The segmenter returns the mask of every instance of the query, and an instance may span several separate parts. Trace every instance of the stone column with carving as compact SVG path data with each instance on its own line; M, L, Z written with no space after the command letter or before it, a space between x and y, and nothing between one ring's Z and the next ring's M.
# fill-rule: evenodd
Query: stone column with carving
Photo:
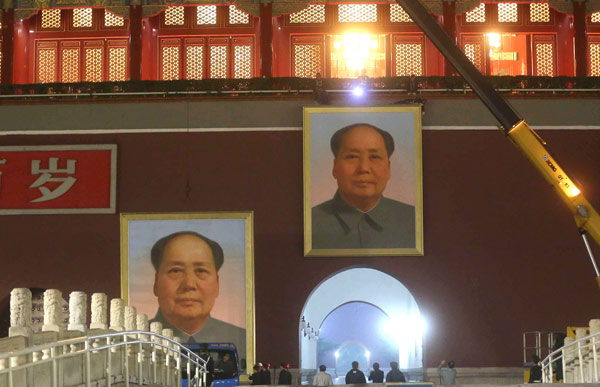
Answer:
M107 295L103 293L93 293L91 300L91 318L90 329L107 329Z
M79 291L74 291L70 293L69 300L69 317L68 330L73 330L82 332L86 332L87 328L86 324L87 316L87 297L86 293Z
M10 294L10 320L9 337L18 336L23 336L30 337L32 333L32 319L31 315L32 309L32 292L27 288L14 288Z
M173 339L173 334L174 336L173 330L169 328L163 328L162 333L163 336L169 339ZM167 347L167 348L163 348L164 352L168 354L168 348L173 347L169 340L163 339L162 342L163 345Z
M110 305L110 329L117 331L124 331L124 314L125 300L118 298L116 299L112 299Z
M62 292L56 289L49 289L44 292L44 323L41 330L45 332L47 331L60 332L62 331L63 317Z

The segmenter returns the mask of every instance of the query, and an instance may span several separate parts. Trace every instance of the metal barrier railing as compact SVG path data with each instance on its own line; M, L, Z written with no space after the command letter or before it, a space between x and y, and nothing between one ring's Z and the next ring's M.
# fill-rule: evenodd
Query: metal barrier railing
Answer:
M553 375L556 368L555 363L560 362L563 374L563 380L568 383L596 383L600 382L599 371L600 332L576 340L551 353L541 362L543 383L553 383L554 380Z
M92 358L105 351L103 367L105 386L112 386L115 375L112 369L114 352L121 350L121 364L125 386L161 383L166 386L181 386L184 367L187 372L188 386L202 387L206 385L206 360L176 341L153 332L137 331L125 331L63 340L10 352L0 353L0 379L4 374L8 376L7 387L18 387L15 383L15 374L22 370L26 372L42 365L51 363L51 387L59 387L65 385L59 378L58 364L60 360L79 357L83 357L83 371L86 387L92 387ZM131 382L130 361L133 357L135 361L134 383ZM151 369L148 373L150 378L144 379L144 366L146 362ZM159 380L158 369L164 365L165 373ZM171 361L175 362L173 368ZM172 367L174 374L170 373Z

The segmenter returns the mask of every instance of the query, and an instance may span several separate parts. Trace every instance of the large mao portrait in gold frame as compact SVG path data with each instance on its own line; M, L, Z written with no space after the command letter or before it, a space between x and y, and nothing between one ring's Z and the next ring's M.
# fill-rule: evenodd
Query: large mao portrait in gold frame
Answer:
M183 342L231 342L236 344L240 359L246 359L247 364L254 364L254 279L253 256L253 214L249 212L214 212L210 213L155 213L121 214L121 296L140 313L148 314L150 321L162 321L163 327L173 329L175 335L181 338Z
M305 107L303 115L304 166L304 251L306 256L378 256L423 255L422 149L421 130L421 105L405 105L393 107Z

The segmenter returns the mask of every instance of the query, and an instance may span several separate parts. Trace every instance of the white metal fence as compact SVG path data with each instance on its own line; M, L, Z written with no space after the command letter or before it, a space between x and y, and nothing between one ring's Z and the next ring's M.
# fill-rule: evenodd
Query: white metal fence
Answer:
M183 377L187 374L188 386L206 387L206 361L176 341L155 332L135 331L111 333L68 339L9 352L0 353L0 386L17 387L25 386L29 387L106 386L138 386L151 384L172 387L181 386Z
M544 383L553 383L554 379L554 373L562 371L564 383L596 383L600 382L599 371L600 366L599 362L600 350L600 331L593 334L576 340L569 338L565 338L565 344L562 348L551 353L541 362Z

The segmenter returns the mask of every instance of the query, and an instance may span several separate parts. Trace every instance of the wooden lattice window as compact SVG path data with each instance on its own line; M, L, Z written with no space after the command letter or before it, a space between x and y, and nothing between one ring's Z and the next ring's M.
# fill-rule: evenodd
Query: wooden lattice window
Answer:
M600 76L600 42L595 43L590 43L590 50L589 54L590 66L590 76Z
M92 8L74 8L73 11L73 17L72 24L73 28L91 28L93 25L93 12Z
M196 7L196 25L217 25L217 5L202 5Z
M395 36L393 39L393 53L394 57L393 74L395 76L409 76L413 75L418 76L422 76L424 72L423 65L424 65L423 56L424 51L423 46L423 37L409 37Z
M125 21L124 17L117 15L110 11L106 9L105 8L104 17L104 26L107 27L124 27L125 23Z
M308 7L300 11L290 14L289 18L290 24L321 24L325 23L325 4L310 4Z
M108 51L108 81L127 81L127 49L125 40L120 42L109 42Z
M252 50L250 45L234 45L233 70L234 74L233 75L234 78L252 78Z
M550 16L550 10L549 5L546 1L542 3L530 3L530 23L548 23L551 21Z
M498 3L498 22L503 23L515 23L519 22L518 3Z
M164 15L164 22L166 26L181 26L185 24L185 10L184 6L170 6L166 8Z
M177 40L174 45L166 45L161 48L161 80L176 80L180 78L180 63L181 49ZM165 42L168 44L171 42Z
M103 51L102 42L98 41L91 47L85 47L84 51L85 53L85 63L84 82L101 82L103 79Z
M61 58L60 56L61 64L60 68L61 76L61 82L68 83L80 82L79 72L80 66L80 51L79 42L62 42L61 53Z
M41 11L41 23L40 25L41 29L57 29L61 28L61 9L45 9Z
M397 23L408 23L413 22L413 21L408 14L400 5L396 3L392 3L391 5L390 3L390 22Z
M227 78L227 45L210 45L210 78Z
M378 21L377 8L377 4L338 4L338 21L341 23L375 23Z
M591 22L594 23L600 23L600 11L596 12L591 15Z
M56 82L57 51L58 51L56 42L37 42L36 47L36 82L41 83L52 83Z
M204 45L187 45L186 48L186 75L186 79L203 79L204 75Z
M234 5L230 5L229 8L229 24L232 25L249 24L250 22L250 15L245 12L239 9Z
M486 10L485 5L484 3L480 3L480 5L472 10L465 13L465 21L468 23L485 23L486 21Z
M556 49L555 38L552 36L534 36L533 40L534 54L534 75L539 76L555 76L555 47Z
M292 44L293 48L292 53L292 73L294 77L309 78L316 78L317 73L321 73L323 76L323 37L305 36L297 36L292 38Z

